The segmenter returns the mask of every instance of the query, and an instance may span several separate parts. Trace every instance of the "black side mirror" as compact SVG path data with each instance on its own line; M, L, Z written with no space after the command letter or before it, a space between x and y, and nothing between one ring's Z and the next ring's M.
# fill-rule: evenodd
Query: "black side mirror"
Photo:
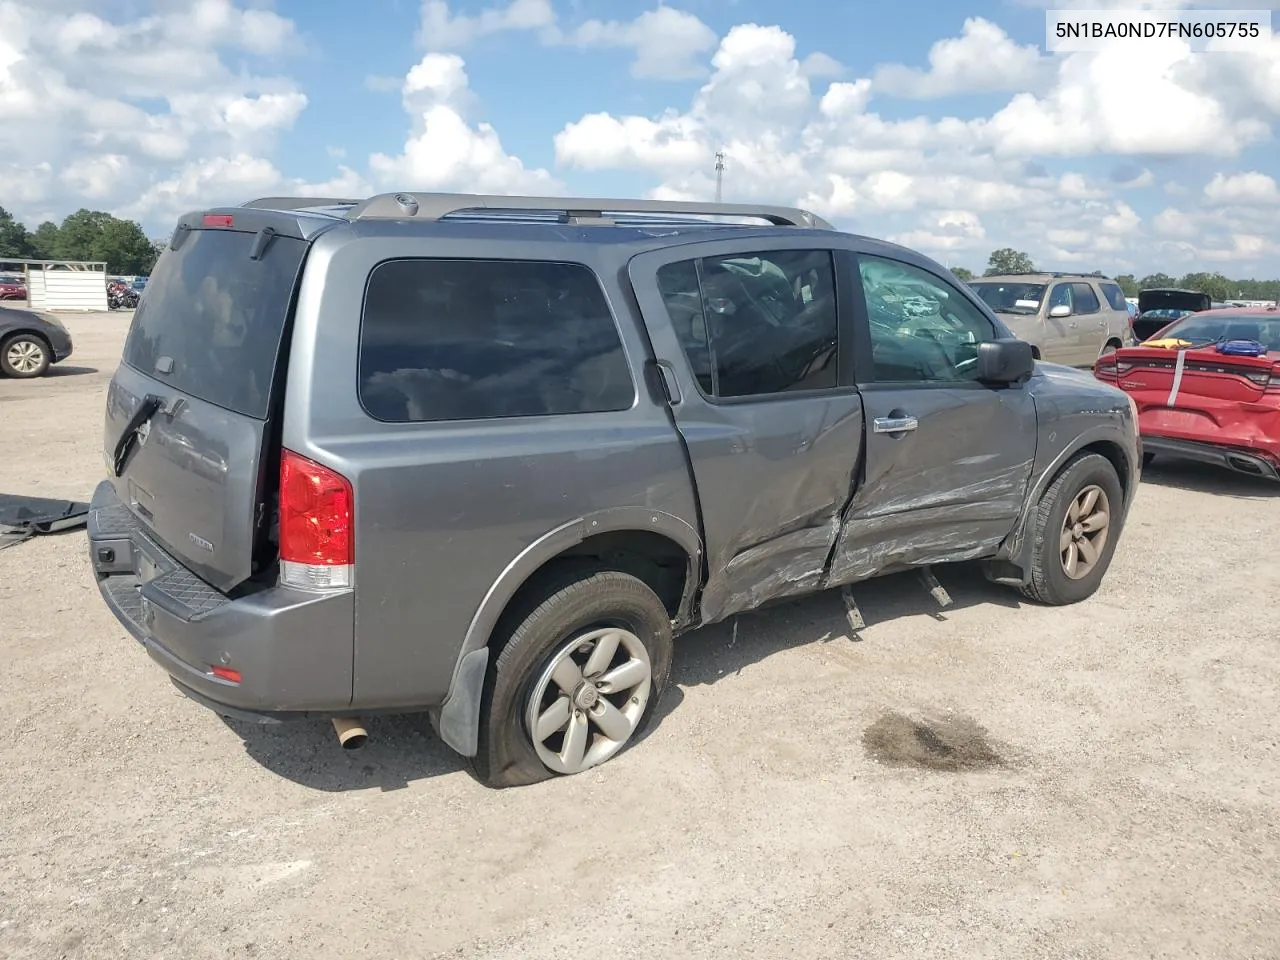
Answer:
M983 383L1005 385L1020 383L1033 375L1035 362L1034 348L1030 343L1012 338L984 342L978 345L977 364L977 380Z

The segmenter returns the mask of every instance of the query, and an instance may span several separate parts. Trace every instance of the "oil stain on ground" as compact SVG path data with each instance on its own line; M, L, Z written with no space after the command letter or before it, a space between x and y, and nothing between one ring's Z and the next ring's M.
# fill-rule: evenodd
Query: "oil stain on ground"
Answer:
M970 718L955 714L923 719L913 719L900 713L889 711L884 714L865 730L863 737L864 748L873 759L889 765L948 772L974 771L1007 766L1007 762L990 742L986 730Z

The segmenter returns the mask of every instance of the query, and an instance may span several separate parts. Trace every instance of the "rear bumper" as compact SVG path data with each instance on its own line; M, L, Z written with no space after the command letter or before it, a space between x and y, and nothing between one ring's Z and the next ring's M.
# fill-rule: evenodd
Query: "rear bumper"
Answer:
M102 482L95 491L88 518L88 543L92 567L102 598L123 626L169 674L181 691L214 710L228 716L268 720L342 713L351 703L354 624L353 594L318 594L275 586L232 598L201 580L146 536L132 513L119 499L109 481ZM241 672L238 685L210 673L215 664Z
M1146 454L1169 456L1218 466L1240 473L1280 481L1280 458L1265 451L1244 449L1208 442L1168 437L1147 435L1143 437L1143 449Z

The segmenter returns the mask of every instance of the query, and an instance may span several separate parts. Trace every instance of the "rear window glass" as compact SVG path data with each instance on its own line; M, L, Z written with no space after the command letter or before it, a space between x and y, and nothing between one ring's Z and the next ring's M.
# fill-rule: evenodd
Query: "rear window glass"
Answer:
M1128 308L1122 289L1118 285L1111 283L1101 283L1100 287L1112 308L1119 311L1123 311L1127 312Z
M369 279L360 334L359 385L361 402L372 417L390 423L574 414L626 410L634 403L635 390L614 318L595 275L584 265L544 261L407 259L378 264Z
M176 249L165 249L148 281L146 296L141 300L124 347L123 362L189 395L246 416L266 419L276 363L297 277L307 246L304 241L278 236L271 241L258 261L250 258L256 234L223 230L193 230ZM172 360L172 371L166 374L156 364L164 358Z

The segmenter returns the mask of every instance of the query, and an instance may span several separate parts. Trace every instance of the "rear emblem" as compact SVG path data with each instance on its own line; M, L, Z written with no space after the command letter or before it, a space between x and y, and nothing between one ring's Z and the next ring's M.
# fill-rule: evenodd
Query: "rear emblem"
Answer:
M214 552L214 547L213 543L199 536L192 532L188 532L188 538L194 545L207 552Z

